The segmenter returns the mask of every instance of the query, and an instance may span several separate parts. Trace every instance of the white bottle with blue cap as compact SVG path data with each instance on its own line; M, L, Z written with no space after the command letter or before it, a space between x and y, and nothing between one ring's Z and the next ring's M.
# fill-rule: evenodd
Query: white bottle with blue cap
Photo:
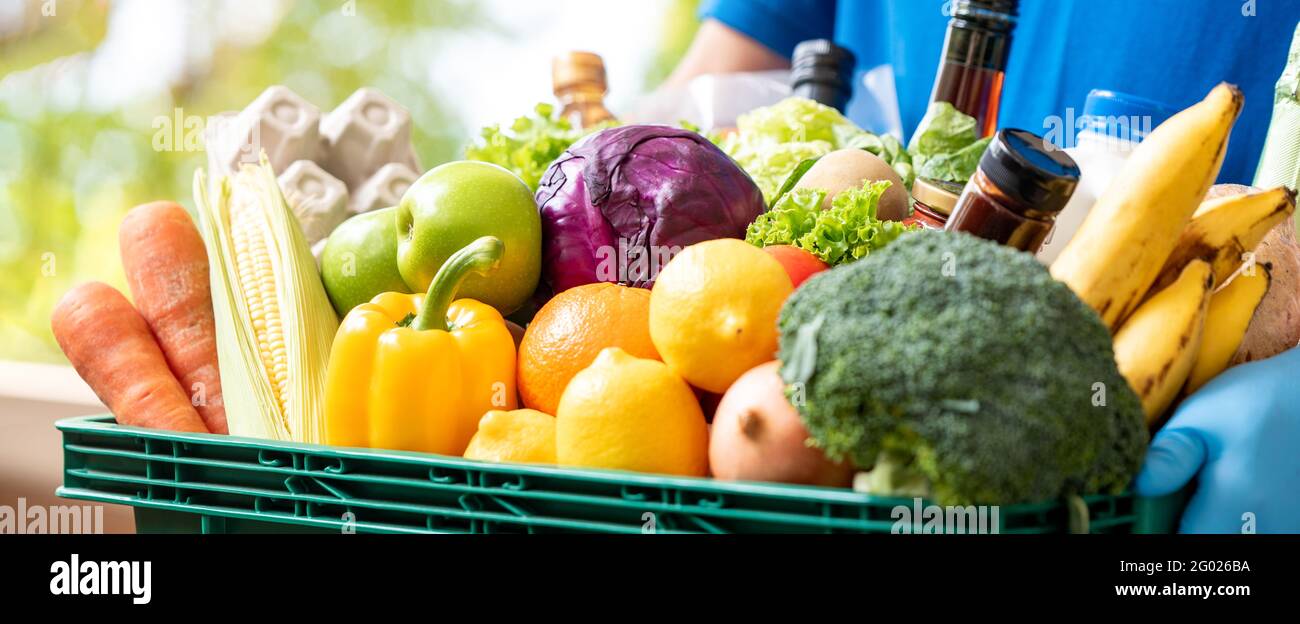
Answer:
M1077 128L1074 146L1064 150L1075 160L1081 171L1080 181L1068 204L1057 216L1054 228L1037 254L1039 261L1050 265L1077 231L1096 200L1116 176L1136 145L1161 123L1177 112L1177 109L1155 101L1130 94L1106 90L1092 90L1088 95Z

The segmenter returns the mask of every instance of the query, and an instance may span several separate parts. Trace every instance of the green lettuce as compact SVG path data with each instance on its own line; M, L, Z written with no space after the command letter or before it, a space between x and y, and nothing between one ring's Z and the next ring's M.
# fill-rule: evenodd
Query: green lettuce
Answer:
M933 102L930 106L909 143L907 150L911 156L910 164L914 170L915 176L952 182L965 183L974 172L991 138L980 139L975 118L960 112L948 102Z
M729 133L711 133L709 138L738 163L758 185L769 205L779 203L812 162L832 151L845 148L863 149L882 158L896 171L909 190L917 177L964 183L973 173L990 139L979 139L975 119L956 110L951 104L942 102L931 105L911 141L906 147L893 135L877 135L859 128L835 109L804 98L789 97L773 105L756 109L738 117L736 131Z
M466 159L494 163L514 172L533 190L537 189L540 179L551 163L571 145L589 132L613 125L605 124L585 131L573 128L568 120L554 116L554 105L540 103L535 106L533 114L520 117L514 120L509 129L502 129L498 124L483 128L477 141L465 149Z
M904 233L916 229L898 222L881 220L877 216L879 200L892 183L888 181L867 182L859 189L845 190L835 196L829 209L820 210L827 192L819 189L795 189L784 194L773 208L756 219L747 229L746 241L758 246L789 244L805 250L832 266L857 260L895 240Z
M783 184L800 163L818 158L839 148L858 147L880 156L892 164L905 153L897 139L875 135L860 128L835 109L805 98L791 97L770 106L755 109L739 117L735 132L715 138L715 142L745 170L760 188L768 203L775 203ZM894 158L886 156L892 151Z

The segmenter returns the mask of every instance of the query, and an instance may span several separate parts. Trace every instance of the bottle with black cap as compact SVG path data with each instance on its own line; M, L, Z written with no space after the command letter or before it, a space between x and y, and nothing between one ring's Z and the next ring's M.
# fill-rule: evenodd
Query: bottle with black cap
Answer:
M813 100L843 112L852 94L852 77L856 61L852 52L825 39L801 41L795 48L792 61L791 80L792 94Z
M945 227L948 231L962 231L1035 254L1052 228L1057 214L1064 208L1079 182L1080 171L1076 163L1066 152L1044 141L1041 137L1025 130L1003 129L996 134L981 159L976 171L962 192Z

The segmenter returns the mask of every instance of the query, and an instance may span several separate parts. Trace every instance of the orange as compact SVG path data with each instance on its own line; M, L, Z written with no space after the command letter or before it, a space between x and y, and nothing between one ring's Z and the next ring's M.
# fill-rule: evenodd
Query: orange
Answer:
M618 347L635 357L659 360L659 355L650 338L648 321L650 294L648 290L608 283L594 283L572 288L555 296L539 310L525 332L519 348L517 375L519 394L526 406L550 414L556 413L562 393L574 375L592 363L601 350L610 347Z
M775 358L778 338L777 322L782 305L793 290L792 282L782 264L761 249L737 239L716 239L689 246L676 255L659 273L651 295L650 312L650 330L654 345L664 361L673 371L695 387L718 394L724 393L734 381L751 368Z

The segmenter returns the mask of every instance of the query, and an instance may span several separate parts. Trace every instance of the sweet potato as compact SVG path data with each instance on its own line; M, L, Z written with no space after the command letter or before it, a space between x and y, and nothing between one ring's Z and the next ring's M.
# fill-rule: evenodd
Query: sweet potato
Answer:
M1256 310L1241 344L1229 363L1229 367L1246 362L1267 358L1297 346L1300 342L1300 247L1297 243L1294 218L1288 218L1269 231L1254 251L1256 264L1270 264L1271 280L1268 291ZM1220 184L1212 187L1207 194L1206 200L1232 195L1258 192L1262 189L1236 184Z
M1255 250L1255 263L1269 265L1271 269L1270 287L1256 310L1240 346L1230 361L1229 366L1270 357L1300 345L1300 248L1297 244L1293 219L1289 218L1271 229Z

